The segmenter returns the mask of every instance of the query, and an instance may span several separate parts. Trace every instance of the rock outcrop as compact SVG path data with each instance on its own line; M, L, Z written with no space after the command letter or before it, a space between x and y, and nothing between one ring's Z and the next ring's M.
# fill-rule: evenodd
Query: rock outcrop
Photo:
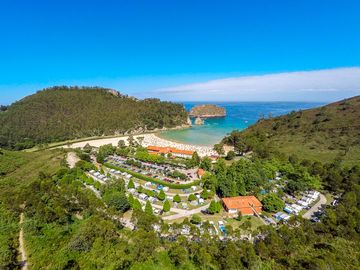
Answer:
M218 117L224 117L226 116L226 112L225 108L220 107L215 105L209 104L205 104L207 105L199 105L194 107L190 110L189 115L191 117L209 118Z
M195 125L203 125L204 123L204 121L199 117L198 116L195 120Z

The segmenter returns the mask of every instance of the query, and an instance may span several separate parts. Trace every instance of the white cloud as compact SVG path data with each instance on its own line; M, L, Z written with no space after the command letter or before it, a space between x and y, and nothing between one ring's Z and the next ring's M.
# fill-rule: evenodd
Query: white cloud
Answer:
M269 74L258 76L246 76L207 81L207 82L182 85L175 87L163 88L152 91L148 94L174 100L200 100L204 101L209 100L216 100L220 101L235 100L302 100L335 100L360 94L360 67L353 67L349 68L341 68L311 71L289 72L285 73Z

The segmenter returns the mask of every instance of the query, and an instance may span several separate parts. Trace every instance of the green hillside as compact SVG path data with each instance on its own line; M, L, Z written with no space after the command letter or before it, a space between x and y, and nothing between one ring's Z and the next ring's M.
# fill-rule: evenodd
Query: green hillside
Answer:
M112 135L121 134L131 131L137 131L152 130L158 128L170 128L186 123L187 114L182 105L151 99L140 100L120 94L113 90L93 87L54 87L36 93L16 102L0 113L0 147L15 149L28 148L40 143L46 143L93 136Z
M358 164L360 160L360 95L352 98L337 102L318 108L295 112L279 117L259 120L256 124L241 132L235 131L225 138L224 142L230 145L234 145L241 150L253 150L262 155L266 155L268 151L273 152L279 152L288 155L295 155L302 159L321 160L319 161L330 162L339 157L347 163L352 164Z

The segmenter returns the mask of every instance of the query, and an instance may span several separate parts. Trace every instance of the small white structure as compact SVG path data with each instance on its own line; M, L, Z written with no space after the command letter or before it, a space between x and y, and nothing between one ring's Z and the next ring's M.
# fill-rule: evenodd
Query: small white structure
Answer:
M300 200L296 202L298 203L297 204L303 207L304 208L308 207L309 204L304 201Z
M297 216L299 213L303 208L302 206L296 204L292 204L291 207L294 211L294 212Z
M168 192L169 191L169 187L163 187L163 191L166 192Z
M139 198L142 200L147 200L148 198L148 196L147 195L142 193L142 194L139 195Z

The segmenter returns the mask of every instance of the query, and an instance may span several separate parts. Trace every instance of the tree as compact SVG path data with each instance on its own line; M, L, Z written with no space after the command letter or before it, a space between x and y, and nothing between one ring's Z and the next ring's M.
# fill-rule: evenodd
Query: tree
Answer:
M142 145L143 141L144 141L144 137L143 136L139 136L138 138L137 136L137 139L140 145Z
M209 206L208 211L211 214L219 213L221 209L221 203L219 202L217 202L213 200L213 202L212 200Z
M285 203L274 193L270 193L262 200L263 208L265 211L274 212L282 210L285 206Z
M228 160L233 160L234 159L236 155L234 151L229 151L226 156L225 159Z
M202 178L203 183L203 187L204 189L208 189L214 192L216 191L217 183L217 181L216 176L209 173L205 173Z
M4 105L0 105L0 112L5 111L7 110L9 106Z
M195 151L192 155L191 159L191 163L192 167L199 166L199 165L201 161L201 160L197 152Z
M128 189L132 189L135 188L135 185L132 179L130 179L127 187Z
M179 267L185 264L188 259L188 253L186 249L178 244L173 244L175 245L172 245L168 253L171 261L175 266L175 267Z
M129 135L127 140L129 145L129 146L134 147L136 143L135 144L135 140L133 136L134 135Z
M212 162L210 158L207 156L203 158L201 162L199 167L205 170L206 171L210 171L212 166Z
M117 210L121 212L126 212L129 208L130 210L130 205L126 196L124 193L117 191L113 191L108 193L106 192L103 197L103 198L107 205L114 207Z
M123 140L119 140L118 143L118 147L121 148L125 148L126 146L125 141Z
M163 211L165 212L169 212L171 208L171 205L169 201L167 200L166 199L163 205Z
M92 146L88 143L83 147L83 151L87 153L90 153L92 150Z
M134 198L133 209L136 210L142 210L142 207L140 201L136 198Z
M151 204L150 201L146 201L145 209L145 213L150 214L148 215L153 215L153 209Z
M196 200L196 196L194 194L190 194L188 197L188 201L191 201L189 202L194 201Z
M177 194L173 197L173 201L177 203L180 203L181 201L181 196L180 198L179 194Z
M205 187L200 195L201 197L201 198L205 200L209 198L209 193Z
M220 155L224 155L225 153L224 149L224 145L221 143L216 144L214 146L214 150Z
M128 197L128 201L130 205L131 208L133 208L134 202L134 198L132 194L130 193Z
M166 197L166 195L164 191L163 190L159 190L161 191L157 194L157 198L162 201L164 201Z
M242 154L248 151L249 150L248 147L242 138L238 137L233 146L234 146L234 150L239 153Z
M97 162L102 163L104 163L104 159L108 156L114 154L116 149L112 144L108 144L100 146L98 152L96 156L97 160Z
M195 214L196 215L193 215L190 221L191 223L196 224L200 224L201 222L201 217L200 216Z

